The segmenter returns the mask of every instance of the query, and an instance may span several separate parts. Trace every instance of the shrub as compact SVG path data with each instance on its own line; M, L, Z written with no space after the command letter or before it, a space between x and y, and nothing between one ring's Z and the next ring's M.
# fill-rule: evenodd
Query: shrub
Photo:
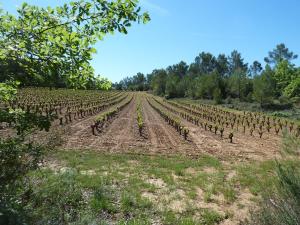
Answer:
M282 95L284 96L280 96L278 99L281 104L285 104L290 103L290 98L286 96Z
M24 210L24 206L30 198L30 187L28 187L28 181L27 176L29 172L38 168L40 162L42 161L44 153L44 147L37 144L29 140L28 136L37 130L49 130L51 118L47 115L47 116L40 115L19 109L11 109L7 104L6 108L0 108L0 123L5 123L9 124L12 131L14 131L14 135L7 137L0 137L0 157L1 161L0 166L0 224L22 224L28 219ZM3 85L2 83L0 90L0 100L6 103L12 103L15 99L16 89L8 85Z
M289 118L289 114L288 114L284 112L274 112L270 115L277 117Z
M250 222L247 224L256 225L281 225L285 224L290 225L296 225L300 224L300 170L299 166L295 166L295 163L284 163L276 162L276 166L277 182L275 186L275 191L270 194L265 194L261 203L260 208L258 211L252 213ZM300 142L297 138L291 136L289 137L285 137L284 145L282 153L286 156L291 157L300 153L300 148L299 150Z
M213 97L215 104L221 104L222 102L222 97L221 90L218 88L216 88L213 93Z
M291 97L291 102L295 104L300 104L300 97L293 97L292 99Z
M230 96L225 99L225 104L232 104L232 98Z
M268 103L262 104L262 108L266 110L283 110L292 109L293 107L293 103L289 102L287 103Z

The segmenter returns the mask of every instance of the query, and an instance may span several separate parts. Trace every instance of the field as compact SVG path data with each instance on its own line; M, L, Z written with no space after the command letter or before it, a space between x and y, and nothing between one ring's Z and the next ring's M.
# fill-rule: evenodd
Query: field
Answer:
M50 153L45 162L44 169L46 183L41 182L36 188L37 190L65 173L72 174L80 187L79 192L84 196L85 208L94 213L96 218L104 224L238 224L248 218L250 210L254 209L261 193L274 186L274 158L281 159L280 151L283 135L287 133L295 136L299 136L299 124L294 121L270 116L260 113L231 110L220 107L182 100L168 100L143 92L109 92L33 89L24 89L19 92L17 100L11 106L53 117L53 122L49 133L37 133L35 137L43 141L45 137L60 144L58 152ZM2 124L1 134L8 134L9 124ZM84 210L78 208L78 214L84 218ZM41 178L40 171L31 176Z
M250 159L260 160L272 159L278 155L282 135L285 131L297 136L300 128L296 121L274 117L261 113L232 110L220 107L193 103L186 101L169 101L141 92L119 92L67 91L60 90L52 91L43 89L39 90L26 89L20 92L16 105L26 110L36 111L55 118L52 124L52 130L59 130L63 129L67 131L64 135L63 149L88 149L100 152L107 152L153 154L169 155L174 154L196 157L202 154L210 154L221 160L235 160L244 161ZM138 106L141 123L141 127L139 127L137 110ZM230 143L229 135L232 135L232 143Z
M282 4L259 1L239 4L233 1L213 1L95 0L47 1L3 1L0 12L0 225L242 225L300 225L300 87L299 44L300 32L294 26L299 20L300 1L292 1Z

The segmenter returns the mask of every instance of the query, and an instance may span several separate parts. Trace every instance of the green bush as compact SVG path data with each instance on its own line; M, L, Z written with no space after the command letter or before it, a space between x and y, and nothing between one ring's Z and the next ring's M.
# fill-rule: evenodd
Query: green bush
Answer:
M300 104L300 96L295 97L291 98L291 102L295 104Z
M222 99L221 90L218 88L216 88L213 93L213 97L215 104L221 104L222 103Z
M44 147L36 144L30 140L30 134L37 130L49 130L51 118L46 116L34 114L30 112L26 112L20 109L13 109L9 107L9 103L11 103L15 100L16 88L13 86L1 84L0 87L0 99L7 107L0 108L0 123L4 123L9 124L13 135L6 137L0 137L0 157L1 161L0 166L0 224L4 224L8 225L13 224L23 224L27 219L24 207L30 197L30 190L28 178L28 173L33 170L37 169L43 158L44 152Z
M225 99L225 104L232 104L232 98L230 96Z
M300 223L300 170L292 166L285 166L279 163L278 162L277 167L278 184L276 188L277 192L270 195L265 195L260 210L252 215L252 221L248 224L259 225L281 225L285 224L290 225L299 225Z
M292 109L293 107L293 103L290 102L286 103L276 103L272 102L274 103L268 103L262 104L262 108L266 110L285 110Z
M270 115L277 117L289 118L289 115L287 113L283 112L276 112L278 111L274 112Z
M276 161L276 167L277 181L275 190L272 194L266 193L263 197L263 201L261 202L260 209L251 215L251 221L247 224L256 225L299 225L300 223L300 169L296 162L291 160L280 163ZM300 153L300 140L294 137L289 137L284 140L283 146L283 150L284 156L292 157Z

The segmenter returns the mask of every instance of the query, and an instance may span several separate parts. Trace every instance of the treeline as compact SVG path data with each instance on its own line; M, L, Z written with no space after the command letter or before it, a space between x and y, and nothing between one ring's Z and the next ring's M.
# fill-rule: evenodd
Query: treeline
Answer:
M97 90L110 90L112 87L112 82L105 78L99 75L95 76L92 69L89 71L89 75L87 76L74 77L71 81L70 77L65 74L70 69L61 67L59 68L49 68L46 70L42 69L38 72L33 72L24 67L18 60L12 60L8 58L0 58L0 82L17 81L21 83L21 87L26 87L31 86L40 87L63 88L75 88L74 83L76 83L76 88L80 89Z
M298 57L283 44L278 44L276 48L269 52L268 56L264 59L266 64L265 69L260 62L255 61L251 64L246 63L239 52L235 50L228 56L221 54L217 56L207 52L203 52L198 55L193 63L189 65L182 61L180 63L170 66L165 69L156 69L150 74L146 75L139 73L132 77L127 77L118 83L114 84L114 88L121 90L130 90L145 91L152 90L154 94L166 97L166 98L189 97L196 99L213 99L217 103L221 103L224 99L237 98L241 101L245 101L250 102L254 101L258 102L262 105L271 103L276 99L283 101L287 101L293 98L300 96L300 68L295 66L292 61Z

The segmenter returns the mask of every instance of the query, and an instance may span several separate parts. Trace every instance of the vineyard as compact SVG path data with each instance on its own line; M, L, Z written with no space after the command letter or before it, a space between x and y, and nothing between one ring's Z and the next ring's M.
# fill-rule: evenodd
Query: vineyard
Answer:
M279 4L259 1L240 4L230 1L185 1L113 0L30 1L2 1L0 12L0 225L42 224L73 225L93 224L126 225L300 225L300 85L299 46L295 45L300 34L294 25L298 22L300 4L296 1ZM272 21L275 14L280 24Z
M47 185L52 189L55 184L59 190L64 190L61 196L54 200L54 204L66 195L66 199L74 193L68 182L78 185L77 192L83 195L89 192L84 208L92 215L96 209L98 219L113 224L128 224L119 221L141 221L133 224L239 224L248 218L250 210L254 207L263 191L272 187L275 177L273 159L282 157L280 151L285 135L299 139L300 127L298 122L261 113L234 110L215 105L203 104L186 99L174 99L170 100L144 92L116 91L102 91L36 88L19 89L16 98L9 102L0 104L3 109L21 109L24 115L36 114L40 118L50 118L51 126L48 131L36 129L29 138L39 143L48 145L49 153L42 164L42 169L31 176L41 176L41 171L47 179L60 179L59 176L74 177L71 181L64 180L62 183L52 184L51 180L34 182L32 191L47 193ZM7 138L17 134L13 132L14 122L1 122L0 127L0 135ZM58 151L51 152L52 147ZM50 211L45 208L46 215ZM53 200L52 195L47 200ZM76 197L73 202L79 202Z
M277 156L281 138L285 132L297 137L300 135L300 125L294 121L280 118L272 117L262 113L229 110L218 106L199 104L191 104L183 100L168 100L142 92L126 92L112 91L108 92L94 91L52 90L40 88L29 88L20 90L16 99L10 103L10 108L20 108L28 112L34 112L52 119L51 131L64 129L63 138L63 149L88 149L113 152L136 152L146 154L180 154L192 156L208 153L223 159L233 157L241 160L250 159L269 159ZM10 124L1 124L1 133L5 133L9 130Z

